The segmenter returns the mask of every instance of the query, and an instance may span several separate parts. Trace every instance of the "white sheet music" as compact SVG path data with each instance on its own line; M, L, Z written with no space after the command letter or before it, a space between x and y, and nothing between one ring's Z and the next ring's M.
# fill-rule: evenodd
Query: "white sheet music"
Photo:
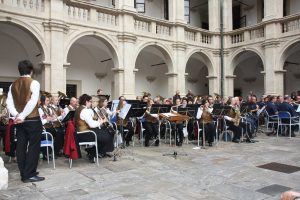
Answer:
M112 103L111 107L111 111L114 112L116 109L119 103L119 100L113 100Z
M299 105L296 111L296 112L300 112L300 105Z
M176 114L170 113L163 113L161 114L167 117L178 116Z
M127 104L127 102L121 110L119 114L119 116L121 119L125 119L127 114L131 107L131 104Z
M158 118L158 114L149 114L153 117Z

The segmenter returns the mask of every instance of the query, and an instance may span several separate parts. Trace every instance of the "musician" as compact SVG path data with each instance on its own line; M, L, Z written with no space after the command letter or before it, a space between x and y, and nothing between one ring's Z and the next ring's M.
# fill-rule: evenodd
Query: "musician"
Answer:
M64 108L63 113L63 118L71 111L75 111L77 107L77 98L73 97L70 99L70 104L66 107Z
M74 119L75 117L75 123L77 132L81 132L85 131L92 130L96 133L97 137L98 151L99 155L102 157L106 156L108 152L112 152L114 149L113 141L114 135L109 133L106 129L102 129L101 126L106 121L101 118L96 119L96 120L93 118L95 114L91 108L92 104L92 97L86 94L83 94L83 95L79 97L79 104L80 106L76 109ZM93 134L89 132L87 133L81 133L77 134L77 138L79 142L87 142L94 141L94 134ZM96 156L95 147L87 149L88 155L90 162L94 162L94 157Z
M189 99L189 98L192 99L194 98L194 95L190 89L189 88L187 95L186 93L186 98Z
M3 90L4 89L0 88L0 141L2 137L3 147L5 146L5 141L6 127L8 123L8 112L6 106L6 102L7 96L1 92L3 92Z
M180 91L178 90L176 90L176 92L174 96L173 97L173 104L176 104L176 100L179 99L181 99L180 95Z
M242 127L240 112L240 110L238 104L239 98L237 97L235 97L231 99L231 103L230 105L232 108L229 112L227 116L224 116L225 120L226 120L227 124L229 127L228 129L232 131L233 131L234 135L232 142L239 143L240 141L240 136L243 130Z
M266 105L266 111L267 111L269 116L276 115L278 114L278 112L277 108L275 104L276 100L275 96L271 96L267 97L269 100Z
M61 123L58 118L55 110L50 106L50 102L49 97L42 95L40 99L40 106L38 109L39 114L43 125L46 131L51 133L53 135L54 141L54 150L55 156L59 157L62 156L64 140L64 130ZM43 159L47 161L46 154L46 149L42 147Z
M14 123L16 124L17 138L17 148L16 150L18 166L20 171L21 179L24 183L42 181L46 178L38 176L37 168L39 156L41 135L43 130L41 120L40 120L37 105L39 97L40 85L37 81L32 79L31 77L33 74L33 65L29 60L25 60L18 63L18 68L20 76L9 88L8 98L6 102L9 113L15 118Z
M147 105L147 109L144 115L144 119L145 119L143 123L143 127L145 128L145 147L149 147L149 142L151 138L154 138L155 140L155 146L159 146L159 140L158 136L159 132L158 128L159 124L158 117L152 116L150 112L151 112L151 107L154 103L152 99L148 99Z
M184 126L183 122L177 122L176 124L172 124L172 129L173 131L177 131L177 134L178 138L176 138L176 145L178 146L182 146L184 135L183 130ZM181 99L176 99L175 101L175 105L177 108L177 110L175 111L170 111L176 113L177 113L179 107L181 107Z
M105 96L101 96L100 95L98 104L95 108L95 110L98 114L101 110L101 112L110 122L111 117L116 114L116 111L113 111L113 112L106 106L108 106L108 102L107 98L103 97Z
M130 141L132 141L132 137L134 134L134 129L132 124L129 119L121 119L119 116L119 114L122 109L126 104L127 103L125 97L122 96L119 98L120 100L116 110L117 122L118 127L119 131L123 132L123 140L125 140L126 147L130 145ZM129 131L124 132L124 129L126 129Z
M197 113L197 120L199 120L199 125L203 130L203 126L204 126L205 138L208 142L210 147L211 145L212 147L212 142L214 141L214 137L216 129L216 127L215 127L212 115L213 108L210 108L209 106L210 104L208 100L204 99L203 99ZM204 144L204 142L203 137L202 140L202 144ZM202 137L202 135L200 136Z
M290 99L291 99L288 95L284 97L284 101L280 104L278 106L278 111L280 111L289 112L291 117L293 117L297 115L297 114L294 108L290 103ZM297 126L296 125L292 125L294 126L291 126L291 137L295 137L295 133L294 133ZM284 123L288 123L291 121L288 119L282 119Z
M257 103L257 99L256 95L252 95L250 101L249 103L248 101L248 110L250 111L250 115L249 116L253 122L251 125L252 126L254 126L257 130L258 126L258 119L257 112L259 109L259 105Z

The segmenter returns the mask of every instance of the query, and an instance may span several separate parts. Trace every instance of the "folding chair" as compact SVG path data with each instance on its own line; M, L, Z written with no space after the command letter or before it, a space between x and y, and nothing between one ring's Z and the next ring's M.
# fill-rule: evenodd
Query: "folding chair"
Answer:
M80 142L79 140L79 147L83 146L87 147L86 148L95 146L96 152L96 165L99 166L98 155L98 149L97 140L97 136L95 132L91 130L86 130L88 131L76 132L76 134L92 133L94 135L95 139L94 141L88 142ZM72 168L72 160L70 157L69 160L70 168Z
M277 137L278 139L279 130L280 128L282 132L282 126L288 126L289 128L289 138L291 138L291 132L292 126L299 126L299 116L291 117L290 113L285 111L279 111L278 114L278 124L277 133Z
M273 125L272 126L272 129L274 129L275 124L279 123L278 122L278 115L269 115L266 109L262 111L264 112L266 119L266 123L267 131L269 131L269 124Z
M45 140L41 140L41 147L46 147L47 157L47 161L49 165L49 148L51 148L52 152L52 157L53 167L55 170L55 164L54 147L54 142L52 134L49 132L44 131L43 130L42 135L45 135Z

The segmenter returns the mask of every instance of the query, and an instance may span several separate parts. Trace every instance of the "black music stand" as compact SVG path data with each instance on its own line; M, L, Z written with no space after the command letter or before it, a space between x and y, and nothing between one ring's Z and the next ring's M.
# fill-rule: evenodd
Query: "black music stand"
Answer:
M68 121L73 119L75 115L75 111L69 111L67 115L66 115L62 121L62 123L67 123Z

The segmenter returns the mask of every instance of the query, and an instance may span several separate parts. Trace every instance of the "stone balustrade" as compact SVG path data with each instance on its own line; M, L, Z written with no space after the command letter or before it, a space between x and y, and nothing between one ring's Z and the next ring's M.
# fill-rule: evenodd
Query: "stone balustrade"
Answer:
M68 18L75 19L83 21L88 21L90 18L90 13L89 9L88 9L81 7L78 6L65 4L65 16Z
M292 31L300 30L300 14L297 14L293 15L285 17L281 20L282 32L283 33L294 32Z
M10 7L23 9L28 10L36 11L40 12L44 12L45 10L45 0L0 0L0 4L2 4Z
M134 24L135 30L138 31L147 32L151 32L151 22L143 20L144 19L135 19Z
M119 25L118 24L118 20L117 19L118 15L117 14L113 14L106 12L102 10L98 10L97 13L98 19L98 23L102 25L115 26Z
M185 39L188 41L199 43L206 44L212 44L212 39L213 33L209 33L209 31L198 28L189 27L185 29Z

